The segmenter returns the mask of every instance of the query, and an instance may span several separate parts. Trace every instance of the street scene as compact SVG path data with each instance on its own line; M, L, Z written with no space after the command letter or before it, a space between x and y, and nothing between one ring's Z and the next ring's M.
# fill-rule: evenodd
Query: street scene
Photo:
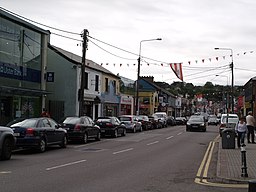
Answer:
M48 192L121 192L206 192L256 192L256 72L254 63L256 59L254 38L256 26L252 18L256 17L256 3L252 0L222 1L218 0L214 3L209 0L161 0L157 2L151 0L93 1L86 0L37 2L32 0L18 1L2 0L0 9L0 192L25 192L29 191Z

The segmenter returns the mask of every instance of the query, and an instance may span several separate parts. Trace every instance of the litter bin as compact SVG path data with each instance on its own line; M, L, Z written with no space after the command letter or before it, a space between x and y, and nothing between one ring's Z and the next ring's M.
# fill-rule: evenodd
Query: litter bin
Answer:
M225 128L222 132L222 149L235 149L235 130L231 128Z

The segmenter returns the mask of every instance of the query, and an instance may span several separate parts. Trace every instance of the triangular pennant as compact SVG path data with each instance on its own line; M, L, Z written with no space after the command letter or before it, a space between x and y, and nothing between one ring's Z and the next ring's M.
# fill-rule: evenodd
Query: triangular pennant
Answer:
M183 81L182 65L182 64L183 63L170 63L170 66L173 71L178 78Z

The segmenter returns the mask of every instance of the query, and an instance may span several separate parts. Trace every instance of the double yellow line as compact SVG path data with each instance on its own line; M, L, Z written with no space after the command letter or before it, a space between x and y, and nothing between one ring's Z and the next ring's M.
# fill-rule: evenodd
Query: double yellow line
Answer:
M219 136L214 139L215 140L210 142L203 159L198 170L196 177L194 181L195 183L208 186L218 187L235 188L248 188L248 185L246 184L232 184L218 183L214 183L207 181L208 172L210 164L212 157L213 152L215 145L216 142L219 137Z

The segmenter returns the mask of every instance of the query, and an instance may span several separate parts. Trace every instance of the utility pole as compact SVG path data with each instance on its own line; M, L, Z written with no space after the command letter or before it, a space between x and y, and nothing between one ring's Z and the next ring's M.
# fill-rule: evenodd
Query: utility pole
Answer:
M85 81L85 70L86 56L86 52L88 45L88 41L87 37L89 33L87 29L84 29L83 31L82 38L83 36L82 51L82 56L81 71L81 75L80 88L78 93L79 107L79 116L81 116L83 115L84 107L84 97Z

